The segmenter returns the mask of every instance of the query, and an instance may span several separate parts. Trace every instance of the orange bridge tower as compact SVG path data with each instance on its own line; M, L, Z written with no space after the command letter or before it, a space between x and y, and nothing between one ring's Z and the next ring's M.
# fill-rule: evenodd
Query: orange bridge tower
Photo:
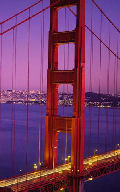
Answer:
M54 0L50 0L51 5L50 12L50 27L49 36L48 59L47 84L47 106L45 124L45 166L50 168L54 168L56 166L57 162L58 137L58 132L62 131L66 131L66 121L67 123L67 131L71 133L71 168L74 175L80 174L83 169L84 151L84 139L85 121L84 117L85 95L85 0L60 0L62 1ZM58 86L61 84L73 84L73 117L62 117L58 116ZM59 44L66 44L69 43L75 43L75 61L73 70L58 70L58 48ZM58 12L60 8L65 7L69 7L71 6L76 6L77 10L76 19L76 26L74 30L68 31L58 32Z

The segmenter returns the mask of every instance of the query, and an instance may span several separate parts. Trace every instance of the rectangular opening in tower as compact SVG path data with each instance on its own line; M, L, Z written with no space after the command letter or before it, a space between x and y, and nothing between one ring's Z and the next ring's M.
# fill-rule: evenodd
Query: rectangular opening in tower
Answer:
M58 69L61 70L70 70L74 69L75 63L75 45L72 43L66 43L68 44L63 44L58 47Z
M71 161L71 134L66 132L59 132L58 135L58 153L57 157L58 161L58 164L65 163L67 164L68 163Z
M73 86L69 84L62 84L64 85L60 85L59 88L59 96L58 105L59 103L58 110L58 115L62 117L72 117L73 113Z
M67 163L71 161L71 134L72 122L73 110L73 86L69 84L59 85L59 103L58 110L59 122L58 135L58 154L57 159L58 157L58 163Z
M72 6L70 7L66 7L59 9L58 14L58 31L60 32L67 31L71 31L75 29L76 25L76 15L75 17L76 13L76 6Z

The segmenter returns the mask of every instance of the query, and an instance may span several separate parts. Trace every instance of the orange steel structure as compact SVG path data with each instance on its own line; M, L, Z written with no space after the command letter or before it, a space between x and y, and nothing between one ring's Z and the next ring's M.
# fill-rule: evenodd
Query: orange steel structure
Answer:
M50 0L51 6L54 2L56 4L50 8L50 27L49 36L48 59L47 84L47 107L45 123L45 166L50 168L54 168L56 166L57 162L58 137L58 133L61 131L65 132L67 126L67 132L71 132L71 167L73 175L77 175L81 173L83 169L84 151L84 139L85 121L84 117L85 95L85 0L60 0L56 5L57 0ZM73 117L62 117L58 116L58 86L61 84L73 84ZM77 10L76 24L76 28L72 31L68 31L58 32L58 9L65 7L69 7L72 6L76 6ZM73 70L58 70L58 46L61 44L66 44L69 43L75 43L75 61Z

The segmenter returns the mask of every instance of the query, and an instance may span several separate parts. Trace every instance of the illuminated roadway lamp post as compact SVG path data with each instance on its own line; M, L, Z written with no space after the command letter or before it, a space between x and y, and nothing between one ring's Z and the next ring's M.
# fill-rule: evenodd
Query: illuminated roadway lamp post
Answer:
M68 156L68 164L70 161L71 156Z
M18 186L19 182L18 181L18 176L17 179L17 189L18 191ZM21 175L22 170L20 168L19 173Z
M33 165L34 171L37 171L37 164L35 162Z
M117 144L116 147L118 149L120 149L120 144Z
M120 144L117 144L116 147L118 149L120 149ZM117 159L119 155L118 156L118 151L117 154Z
M96 148L94 151L94 157L98 151ZM97 158L97 165L98 163L98 156Z
M65 158L65 164L67 164L68 160L68 158Z
M99 151L97 150L96 148L94 151L94 156L97 154L95 153Z

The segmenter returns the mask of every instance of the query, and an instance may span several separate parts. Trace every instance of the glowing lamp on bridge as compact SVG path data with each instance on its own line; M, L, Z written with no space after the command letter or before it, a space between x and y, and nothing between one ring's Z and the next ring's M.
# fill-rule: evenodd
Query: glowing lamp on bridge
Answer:
M68 156L68 163L69 161L71 157L72 156Z
M21 168L19 171L20 175L22 171L22 170Z
M96 148L94 151L94 157L96 153L97 152L99 151L97 150Z
M63 191L64 189L65 188L61 188L60 191Z
M65 158L65 164L68 160L68 158Z
M116 146L118 150L120 148L120 144L118 144Z
M93 177L91 177L87 179L90 181L93 180Z
M34 170L36 171L37 169L37 164L35 162L33 165Z
M91 161L89 161L89 165L92 165L93 162Z

